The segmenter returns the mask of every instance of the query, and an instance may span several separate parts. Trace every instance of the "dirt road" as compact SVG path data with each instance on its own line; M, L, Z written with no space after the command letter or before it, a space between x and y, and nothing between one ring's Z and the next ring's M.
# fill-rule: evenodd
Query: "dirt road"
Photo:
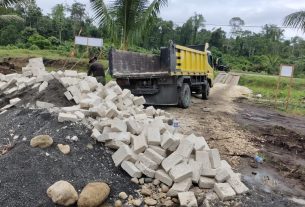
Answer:
M245 206L305 206L305 177L305 155L304 151L305 147L304 141L305 137L305 117L293 117L279 113L269 108L263 108L254 104L247 100L250 95L251 91L245 87L237 86L238 76L233 75L223 79L218 79L218 82L224 82L228 84L216 83L212 89L210 99L206 101L201 100L199 96L192 99L192 105L189 109L183 110L179 108L167 108L166 110L174 115L180 123L181 130L188 134L192 133L205 136L211 146L219 149L221 154L235 169L243 174L243 179L252 190L250 194L236 200ZM255 154L262 156L265 160L263 164L259 164L254 161ZM215 206L221 206L221 204L215 204ZM232 206L236 206L235 202Z

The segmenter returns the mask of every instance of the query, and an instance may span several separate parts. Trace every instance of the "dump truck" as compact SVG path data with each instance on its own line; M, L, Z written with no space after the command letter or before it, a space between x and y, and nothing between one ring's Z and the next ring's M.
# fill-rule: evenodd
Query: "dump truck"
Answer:
M116 80L120 87L131 90L132 94L139 96L144 96L147 105L177 105L183 108L188 108L191 103L191 94L201 94L203 99L208 99L210 88L213 86L212 81L214 77L213 62L211 53L207 51L207 47L202 51L198 50L194 45L195 49L171 43L168 47L161 48L160 55L150 55L126 51L111 49L109 55L109 67L110 73Z

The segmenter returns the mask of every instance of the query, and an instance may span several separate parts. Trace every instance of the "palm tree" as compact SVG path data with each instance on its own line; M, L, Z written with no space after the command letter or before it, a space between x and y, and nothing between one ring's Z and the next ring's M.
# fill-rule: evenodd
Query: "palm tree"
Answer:
M6 14L4 15L0 15L0 23L8 23L12 21L22 21L24 20L20 17L16 15L10 15ZM23 0L0 0L0 8L7 8L15 4L19 3L23 3L25 1Z
M293 28L301 29L304 33L305 31L305 11L298 11L300 12L296 12L289 15L285 17L283 25L286 26L295 27Z
M130 42L134 39L140 38L142 33L147 27L152 19L160 12L160 8L167 4L167 0L153 0L151 4L149 0L114 0L112 4L106 5L103 0L90 0L93 9L95 13L95 17L100 25L106 27L110 34L114 40L118 38L118 34L121 34L121 48L127 50Z

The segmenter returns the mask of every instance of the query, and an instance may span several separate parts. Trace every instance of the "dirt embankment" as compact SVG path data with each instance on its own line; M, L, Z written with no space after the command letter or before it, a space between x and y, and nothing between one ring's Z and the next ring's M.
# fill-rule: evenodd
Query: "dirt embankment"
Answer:
M304 169L305 163L304 151L305 125L305 117L293 117L285 114L281 114L271 109L262 108L250 102L246 101L250 91L246 88L238 86L234 84L219 84L218 82L212 90L210 99L206 102L198 98L192 98L192 105L189 109L183 110L176 108L168 108L167 111L173 114L180 122L181 130L187 133L194 133L198 135L204 135L211 147L219 148L221 156L225 159L240 172L242 172L245 181L252 190L250 194L246 197L236 201L232 206L239 202L244 204L240 206L300 206L296 203L292 203L289 199L292 197L301 198L305 198L305 186L304 181L305 173ZM265 158L264 164L259 164L255 162L254 158L257 153Z

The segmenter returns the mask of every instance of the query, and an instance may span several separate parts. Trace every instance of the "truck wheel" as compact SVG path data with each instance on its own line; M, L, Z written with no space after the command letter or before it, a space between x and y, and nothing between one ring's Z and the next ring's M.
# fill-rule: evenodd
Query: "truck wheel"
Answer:
M210 86L208 82L207 83L202 85L202 99L204 100L208 100L210 90Z
M184 83L181 88L180 92L179 103L180 107L184 108L188 108L190 106L191 100L191 93L190 86L186 83Z

